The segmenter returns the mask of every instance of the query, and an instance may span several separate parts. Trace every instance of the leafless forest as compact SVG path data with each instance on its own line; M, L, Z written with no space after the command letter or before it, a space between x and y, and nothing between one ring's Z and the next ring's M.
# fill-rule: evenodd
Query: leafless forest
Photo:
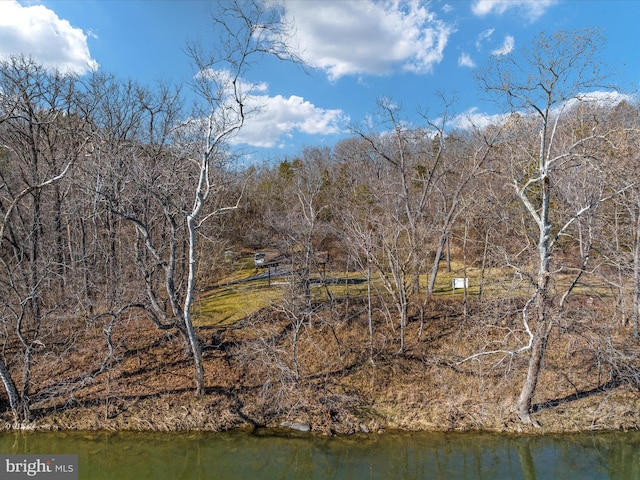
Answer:
M435 326L447 331L447 311L454 309L458 325L475 324L474 339L457 336L456 345L436 360L451 369L477 373L477 366L516 365L508 381L518 389L510 401L515 416L522 424L536 424L534 399L550 368L562 371L562 362L546 362L548 349L568 349L576 331L589 325L586 386L638 388L636 349L640 310L640 113L636 98L614 89L615 81L597 59L604 42L596 31L547 34L514 57L498 58L478 75L478 95L493 97L504 113L487 122L453 122L456 101L440 94L440 111L422 112L420 125L406 121L407 112L387 98L372 106L372 122L352 126L351 136L332 147L308 147L293 158L242 168L227 141L252 117L243 108L242 76L254 55L289 57L285 49L240 28L223 47L234 55L217 56L194 45L189 51L199 72L212 71L217 58L224 58L226 75L200 74L190 86L142 85L100 73L77 77L51 72L26 57L0 62L0 375L4 386L0 399L6 417L20 425L34 420L34 409L53 401L72 409L74 392L109 375L119 363L137 355L114 342L115 332L135 317L137 328L161 339L174 334L172 346L190 372L185 384L194 398L207 397L218 373L206 360L217 345L194 315L201 294L225 277L225 252L276 251L287 255L289 289L273 304L239 323L252 331L251 342L227 344L226 361L257 368L251 381L274 398L296 385L303 389L314 373L305 360L315 351L315 359L352 357L372 369L414 356L421 341L420 361L430 366L429 338L436 339ZM443 304L438 280L452 269L473 281ZM360 286L331 291L326 271L335 279L358 279ZM335 339L329 350L319 341L309 346L315 328ZM199 110L186 109L185 89L197 93ZM424 391L453 388L425 380ZM319 252L328 252L328 264L318 265ZM321 302L313 292L325 288ZM57 366L42 379L47 365ZM88 332L98 332L87 346Z

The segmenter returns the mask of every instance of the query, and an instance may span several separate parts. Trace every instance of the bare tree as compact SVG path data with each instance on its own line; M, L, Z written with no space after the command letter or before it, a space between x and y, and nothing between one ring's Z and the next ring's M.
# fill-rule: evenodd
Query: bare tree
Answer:
M265 54L284 59L295 58L281 40L284 31L276 10L269 10L259 1L216 2L211 18L218 37L215 43L203 47L203 43L191 43L186 50L196 68L191 86L198 100L188 119L178 123L176 96L162 93L149 101L143 95L141 115L149 129L144 141L154 152L136 151L132 153L148 163L163 159L175 162L173 168L191 173L178 185L170 179L175 170L166 165L142 169L137 172L138 178L146 178L146 208L153 202L160 217L150 217L148 208L130 210L118 208L117 212L133 225L137 233L136 259L145 280L150 315L159 326L179 329L186 337L194 363L197 396L204 395L204 369L202 361L202 349L192 318L192 308L197 293L198 235L206 221L214 216L237 208L239 197L222 207L211 199L224 195L216 176L226 168L230 159L228 142L244 125L259 106L251 107L252 86L245 79L246 72ZM170 307L165 308L158 287L163 290ZM184 247L185 261L181 266L180 251ZM156 275L164 278L159 284Z
M511 165L510 181L516 195L536 230L535 248L537 252L535 259L536 270L532 275L533 293L527 301L522 314L523 328L528 342L517 351L530 353L527 373L517 403L517 413L522 423L535 424L531 417L531 407L550 334L559 305L557 301L570 292L573 286L563 286L555 281L559 275L552 262L559 249L559 241L581 217L617 193L603 190L600 183L585 197L573 199L577 202L560 210L555 202L562 177L566 178L568 169L590 169L593 175L599 175L602 168L602 153L612 142L611 131L604 125L593 123L586 129L575 131L570 135L562 130L570 115L579 104L599 97L588 93L604 85L604 75L600 73L597 54L602 47L602 38L595 31L577 31L568 33L563 31L550 36L542 35L526 50L504 56L494 56L489 67L479 75L480 84L511 112L519 131L528 135L507 147ZM565 288L562 294L556 292Z
M400 319L400 351L405 349L404 334L412 297L420 292L420 276L427 274L426 292L420 304L422 313L434 289L442 258L461 210L463 197L471 180L478 177L487 158L490 142L480 135L481 140L470 153L464 146L471 140L460 137L448 127L451 104L441 95L443 114L435 121L422 114L425 124L424 128L408 128L399 107L389 100L380 101L383 132L371 132L357 128L356 133L368 148L370 161L378 163L377 174L371 177L371 188L379 205L378 214L368 218L369 226L375 226L378 251L373 257L386 287L396 305Z
M75 77L47 71L32 60L21 57L13 57L0 63L0 147L4 160L0 173L0 266L3 270L0 292L5 352L16 340L21 352L21 375L22 389L18 389L5 359L0 359L0 375L9 396L11 408L16 422L30 420L31 369L34 356L43 346L43 323L55 320L59 304L63 306L64 280L68 266L64 233L63 204L66 194L61 184L73 169L74 164L85 152L91 138L88 125L83 115ZM46 288L56 284L59 288Z
M369 361L373 363L374 359L373 288L372 281L374 271L377 272L375 256L377 253L374 224L370 221L378 214L379 207L376 200L374 191L369 181L375 174L371 164L366 158L360 158L364 152L362 139L349 139L338 144L337 149L340 157L344 158L345 167L341 173L341 180L343 187L337 194L342 207L337 211L346 250L358 270L365 275L367 286L367 322L369 342Z
M615 125L618 130L616 142L617 146L612 159L608 178L608 182L615 188L622 188L632 182L632 186L616 199L614 206L605 212L609 229L613 226L613 232L600 242L600 248L616 275L613 279L605 275L608 282L613 285L617 292L618 307L621 312L623 325L627 325L630 318L633 323L633 336L637 338L640 324L640 197L638 161L638 153L640 145L640 131L638 123L638 106L622 101L606 115L603 115L609 125ZM627 280L629 275L632 275L631 290L631 313L627 307L628 299Z

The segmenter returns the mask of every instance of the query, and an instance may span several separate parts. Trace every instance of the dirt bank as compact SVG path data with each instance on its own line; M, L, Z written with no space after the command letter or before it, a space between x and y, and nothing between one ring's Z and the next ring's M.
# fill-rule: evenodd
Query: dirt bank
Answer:
M637 344L628 328L607 322L607 305L591 305L587 315L579 298L574 311L557 320L535 399L535 417L543 427L522 427L511 410L524 377L527 354L485 353L510 349L524 341L518 322L518 302L468 305L466 314L461 301L433 301L423 315L415 311L405 333L406 351L399 354L399 328L379 310L373 316L373 346L370 341L365 301L351 299L331 305L319 305L312 321L298 326L295 354L293 344L296 326L276 311L265 311L230 328L202 327L207 390L203 398L195 398L192 366L182 338L178 334L159 331L145 318L131 318L117 324L113 330L113 356L109 356L102 325L78 321L59 328L35 358L32 394L34 428L51 429L162 430L225 430L243 427L277 426L286 421L302 423L323 434L383 431L387 429L426 430L477 430L542 433L597 430L637 429L640 424L640 393L635 372L639 370ZM47 362L47 350L62 360L53 364ZM2 415L4 429L12 427L10 414ZM15 363L20 360L17 350L6 355Z

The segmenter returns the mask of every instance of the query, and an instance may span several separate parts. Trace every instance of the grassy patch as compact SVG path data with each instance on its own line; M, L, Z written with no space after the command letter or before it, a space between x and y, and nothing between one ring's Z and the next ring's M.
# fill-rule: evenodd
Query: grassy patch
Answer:
M195 310L195 324L199 326L210 326L215 325L226 326L237 322L283 298L281 290L275 287L269 287L263 280L244 284L236 284L223 287L219 287L209 291L198 300Z
M288 277L273 278L269 286L266 279L249 280L256 272L248 261L239 265L239 269L226 279L223 285L210 289L199 298L195 311L195 321L198 326L230 325L243 319L258 311L283 299L289 281ZM443 298L463 299L465 290L452 288L453 279L466 276L468 280L467 296L478 297L482 283L482 295L487 298L516 297L531 295L533 286L530 280L523 276L515 275L511 269L486 269L483 278L480 269L471 267L464 268L454 262L449 273L442 267L437 277L434 294ZM334 298L355 297L364 297L367 293L367 281L363 276L352 272L329 272L328 285L321 285L318 279L313 285L311 290L314 301L323 301L327 299L327 290ZM582 279L582 283L576 288L575 293L583 293L594 292L600 295L606 295L606 289L600 284L594 285L594 278L589 285L586 274ZM379 275L374 274L372 278L372 292L386 292ZM573 279L572 275L559 275L555 277L559 288L566 288ZM420 279L423 290L427 286L428 276L423 274Z
M258 311L283 299L289 278L273 278L270 286L265 279L247 280L256 272L248 268L242 268L225 279L225 284L208 290L199 298L194 312L195 322L197 326L210 326L214 325L227 326L239 321ZM361 297L367 294L367 280L362 276L354 273L332 272L327 285L322 285L317 279L311 289L314 301L323 301L327 299L327 290L334 298ZM440 296L463 297L463 289L453 290L452 285L453 278L462 276L460 272L454 271L448 273L440 273L437 279L435 293ZM469 279L468 295L477 295L479 290L479 273L470 269L466 272ZM498 294L496 285L501 285L504 290L505 277L502 273L500 279L485 284L485 292L493 291ZM385 292L382 281L377 274L372 277L372 292ZM426 286L426 276L422 276L421 283Z

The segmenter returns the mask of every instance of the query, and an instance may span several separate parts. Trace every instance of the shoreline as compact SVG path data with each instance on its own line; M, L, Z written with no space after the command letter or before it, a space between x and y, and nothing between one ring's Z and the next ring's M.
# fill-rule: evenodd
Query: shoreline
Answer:
M121 413L111 418L100 417L97 407L76 407L39 417L35 422L17 427L5 419L0 430L7 432L83 431L100 432L148 432L169 433L251 431L269 430L292 433L330 436L375 435L390 432L423 433L474 433L537 436L571 434L640 431L640 413L632 414L632 407L640 405L640 395L628 388L616 393L602 392L603 399L580 399L560 410L555 406L536 412L535 417L542 426L522 425L515 420L515 415L502 418L493 417L492 422L472 425L473 419L458 418L455 422L450 418L433 419L429 421L420 417L420 408L404 409L405 415L397 415L400 405L387 405L388 411L396 411L395 415L387 417L372 409L371 405L354 405L353 411L346 413L345 419L325 418L319 414L293 417L274 417L263 423L246 418L244 414L226 409L214 412L210 406L217 400L208 396L199 398L174 398L170 395L163 398L150 399L134 399L128 406L122 405ZM596 413L609 421L597 423L590 420ZM355 413L364 411L369 414L359 416Z
M486 432L536 435L596 431L640 430L640 389L636 381L636 346L628 331L618 325L608 341L630 360L615 365L599 350L602 326L595 315L572 319L571 329L551 338L532 409L532 418L543 426L521 425L512 409L526 371L528 355L482 356L468 362L459 361L499 338L500 328L487 329L482 309L463 316L456 301L434 301L423 325L413 320L406 327L407 349L401 356L385 317L377 318L373 328L378 333L373 359L369 350L366 318L357 315L359 306L353 299L340 313L327 309L326 316L302 329L297 346L297 378L291 362L291 329L284 318L263 316L237 328L200 327L199 336L213 339L204 351L205 396L195 397L192 362L184 350L183 340L177 333L157 331L150 322L140 318L118 325L113 332L113 357L100 374L86 375L104 362L106 347L100 333L72 323L59 332L61 346L67 349L60 363L37 362L33 370L32 414L36 421L25 428L30 430L183 431L227 431L239 428L279 427L285 422L306 425L311 432L329 436L394 430L433 432ZM0 430L12 430L13 418L6 405L0 419ZM514 317L495 327L516 328L518 319ZM77 334L73 350L66 347L63 340Z

